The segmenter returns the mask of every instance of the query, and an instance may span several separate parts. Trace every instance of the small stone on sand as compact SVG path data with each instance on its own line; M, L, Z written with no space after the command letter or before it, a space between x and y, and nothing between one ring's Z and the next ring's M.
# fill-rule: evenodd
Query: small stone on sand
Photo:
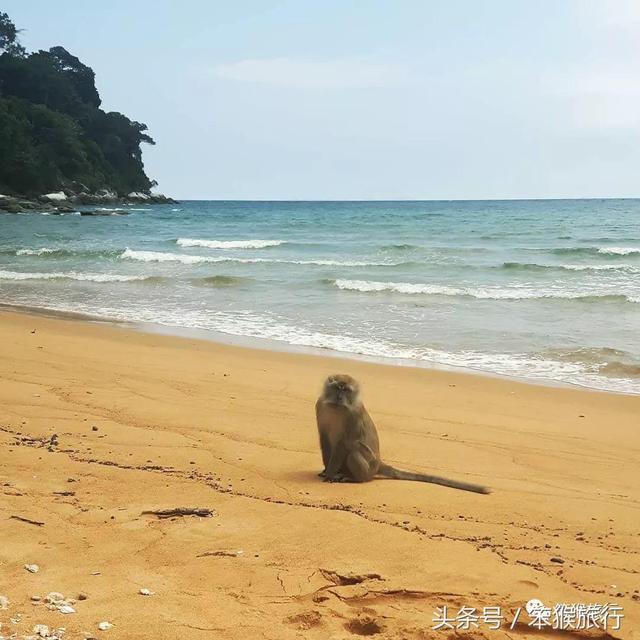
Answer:
M0 610L2 610L7 609L10 603L9 599L5 596L4 595L0 595Z
M113 625L107 621L103 621L98 624L98 628L103 631L110 629Z
M154 592L146 588L142 588L139 590L139 594L145 596L149 596L154 595Z
M72 606L68 604L65 604L58 607L58 611L59 611L64 614L71 614L76 613L76 611Z
M59 602L64 601L64 596L62 593L56 592L51 592L45 597L45 601L48 603L55 603Z
M32 573L37 573L39 570L39 566L36 564L25 564L24 567L26 570Z

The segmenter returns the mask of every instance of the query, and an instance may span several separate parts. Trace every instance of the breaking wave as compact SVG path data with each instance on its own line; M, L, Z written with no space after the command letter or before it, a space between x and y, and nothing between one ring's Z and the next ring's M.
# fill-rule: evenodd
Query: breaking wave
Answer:
M176 262L184 264L221 263L227 262L249 264L262 263L306 265L355 267L360 266L396 266L400 263L358 261L320 260L294 260L259 258L242 258L222 256L202 256L153 251L133 250L128 248L119 256L123 259L128 259L146 262Z
M603 256L614 257L623 256L640 255L640 247L562 247L551 249L550 252L557 255L593 256Z
M640 247L603 247L598 249L598 254L613 255L640 255Z
M627 264L588 264L584 265L574 264L559 264L555 265L551 264L525 263L519 262L504 262L501 268L511 270L535 271L552 270L581 271L619 271L640 272L640 268L636 266Z
M21 249L16 251L15 255L19 256L26 255L37 256L56 253L60 252L60 250L52 249L44 247L39 249Z
M580 364L588 370L604 375L614 377L640 378L640 363L629 353L619 349L608 347L583 347L570 350L548 350L544 355L560 361Z
M282 240L237 240L231 241L179 238L175 241L179 246L188 247L201 247L213 249L258 249L279 246L287 243Z
M587 294L578 292L524 288L501 288L497 287L475 288L460 288L443 285L434 285L398 282L388 282L338 279L331 282L341 290L364 292L392 292L413 295L417 294L447 296L461 296L492 300L555 299L566 299L584 301L640 302L640 299L620 294Z
M97 282L120 282L143 281L159 281L163 279L156 276L139 276L101 273L94 274L90 273L83 273L71 271L67 272L20 272L0 270L0 280L12 280L16 281L35 280L71 280Z

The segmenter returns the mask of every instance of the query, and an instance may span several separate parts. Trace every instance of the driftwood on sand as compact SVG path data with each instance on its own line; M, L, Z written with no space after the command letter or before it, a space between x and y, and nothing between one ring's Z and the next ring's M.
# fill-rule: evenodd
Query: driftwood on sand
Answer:
M142 512L142 515L155 515L158 519L163 519L175 517L189 516L210 517L214 515L212 510L205 508L177 507L172 509L152 510L146 510Z

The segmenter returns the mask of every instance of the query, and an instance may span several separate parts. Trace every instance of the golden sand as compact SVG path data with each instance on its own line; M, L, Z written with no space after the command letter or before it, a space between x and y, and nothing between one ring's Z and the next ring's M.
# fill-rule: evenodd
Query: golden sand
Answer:
M617 603L625 609L621 629L606 637L640 639L640 397L532 385L495 378L228 346L204 341L147 334L115 326L0 311L0 593L10 599L9 608L0 612L0 634L28 634L37 623L66 628L66 638L81 638L83 632L110 639L128 638L341 639L369 635L381 638L454 638L452 630L432 630L436 608L446 606L454 617L462 607L500 607L506 620L498 632L481 622L463 637L540 638L561 636L530 631L526 614L514 630L508 629L518 607L534 597L551 606L557 603ZM312 407L324 376L335 371L349 372L361 381L365 402L379 429L383 459L395 466L492 486L493 494L484 496L426 484L379 479L364 485L323 483L316 475L321 467ZM85 594L68 615L29 602L54 590L72 598ZM160 519L147 511L192 506L213 511L211 517L188 516ZM114 624L107 632L97 630L101 620ZM37 574L23 569L29 563L40 565ZM605 637L584 632L577 637Z

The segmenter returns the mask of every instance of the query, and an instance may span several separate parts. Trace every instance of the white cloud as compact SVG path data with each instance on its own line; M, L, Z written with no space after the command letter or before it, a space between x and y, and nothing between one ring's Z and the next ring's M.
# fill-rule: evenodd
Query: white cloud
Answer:
M409 77L407 70L395 64L377 63L354 59L342 59L323 61L299 60L288 58L271 58L267 59L247 59L215 66L212 70L214 76L235 81L268 84L276 86L304 89L325 89L362 88L396 86L405 83Z
M615 29L628 30L637 29L640 25L640 3L636 0L614 0L610 1L598 0L592 0L589 2L580 1L577 5L578 9L591 19L598 24Z
M550 96L558 98L570 108L572 124L580 128L603 130L631 130L640 131L640 87L636 81L640 72L632 65L611 65L572 66L547 75L545 86Z

